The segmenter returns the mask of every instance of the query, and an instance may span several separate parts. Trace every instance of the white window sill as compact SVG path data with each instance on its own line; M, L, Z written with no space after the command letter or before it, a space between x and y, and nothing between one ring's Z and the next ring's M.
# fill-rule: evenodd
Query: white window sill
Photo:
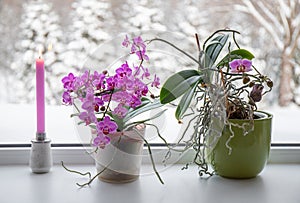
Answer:
M54 164L59 164L62 160L66 163L73 164L93 164L94 162L93 158L87 154L86 150L82 147L66 147L68 148L60 147L52 147L52 152L53 160ZM270 153L268 163L275 164L288 164L293 163L300 164L300 147L272 147ZM30 147L18 148L12 148L0 148L0 165L17 165L15 164L28 165L29 163L30 151ZM173 153L168 163L173 164L175 163L180 164L184 164L190 161L194 153L192 149L191 149L182 156L178 154ZM157 164L161 164L165 156L167 151L165 147L155 147L151 147L153 156ZM148 155L148 149L144 148L143 164L149 164L151 163L150 159Z
M208 179L203 179L199 178L196 166L192 166L187 170L180 170L182 165L173 165L160 173L166 184L162 186L154 174L142 175L137 181L126 184L112 184L106 183L96 180L88 187L80 189L74 184L77 182L82 183L87 180L75 174L71 174L66 171L59 165L55 165L49 174L35 174L31 173L29 167L23 165L5 166L1 166L1 182L0 186L1 196L1 202L6 203L15 203L24 202L37 203L70 202L74 203L81 202L95 202L150 203L158 202L167 203L197 202L248 203L256 202L271 203L277 202L300 203L299 191L300 185L300 164L269 164L259 176L253 179L237 180L225 179L218 176L214 176ZM72 169L95 172L95 165L69 165ZM142 174L144 170L150 169L152 165L143 165Z
M269 163L260 175L256 179L236 180L225 179L218 176L214 176L206 180L199 178L197 166L191 165L188 170L181 170L187 160L191 152L189 152L175 164L166 165L167 167L160 165L158 161L156 166L166 185L161 185L157 178L154 174L148 156L143 157L143 162L140 179L132 183L126 184L109 184L95 180L90 187L80 189L76 186L75 182L84 183L86 179L76 174L72 174L64 170L60 164L62 160L69 168L84 172L90 171L94 174L96 173L94 161L86 152L82 147L70 148L53 147L52 150L54 165L50 172L46 174L32 174L28 164L29 160L30 148L0 148L0 165L1 171L0 175L1 179L0 190L2 195L0 199L4 203L24 202L37 203L70 202L74 203L79 202L118 202L129 203L141 202L145 203L150 202L174 203L191 202L221 202L240 203L255 202L272 203L277 202L300 203L300 197L297 190L300 188L300 148L287 148L275 147L271 149ZM152 153L159 159L164 155L165 149L160 147L152 147ZM147 153L146 148L144 152Z

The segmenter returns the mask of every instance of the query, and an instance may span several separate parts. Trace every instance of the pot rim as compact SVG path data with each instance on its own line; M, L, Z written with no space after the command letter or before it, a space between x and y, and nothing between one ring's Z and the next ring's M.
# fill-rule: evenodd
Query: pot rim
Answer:
M119 139L121 137L123 139L130 140L138 142L143 141L141 142L145 141L138 135L135 133L139 133L145 136L145 132L146 126L144 123L142 123L134 126L133 127L120 132L116 132L108 135L111 139ZM139 132L134 132L137 131Z
M258 114L263 116L263 117L252 119L255 120L261 120L272 119L273 117L274 116L270 113L265 111L256 111L253 113L257 115ZM229 119L229 121L249 121L249 119Z

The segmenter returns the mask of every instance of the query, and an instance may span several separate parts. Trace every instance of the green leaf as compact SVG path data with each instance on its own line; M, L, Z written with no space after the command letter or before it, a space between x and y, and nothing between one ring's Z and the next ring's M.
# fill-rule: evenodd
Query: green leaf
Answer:
M218 57L226 43L228 39L229 35L227 34L225 35L220 35L212 39L211 43L206 47L205 52L205 56L204 67L211 67L216 61Z
M167 80L164 84L161 90L160 95L160 100L162 104L165 104L170 102L181 96L183 94L191 87L197 82L199 82L198 83L202 81L202 73L198 71L192 69L188 70L184 70L177 73L176 73L169 78Z
M165 109L159 112L153 116L149 118L142 120L130 123L125 125L124 128L125 129L129 127L130 126L141 123L145 123L146 122L154 119L162 115L167 109Z
M239 56L244 59L252 60L252 59L256 57L252 54L252 53L247 50L243 49L236 49L238 50L234 50L230 52L230 55L233 57L239 58L236 56Z
M159 100L154 100L153 102L149 102L146 104L142 106L137 107L137 108L132 111L127 113L127 115L123 118L123 122L125 123L136 116L147 111L163 106L160 102Z
M196 82L193 87L190 88L183 96L180 101L179 105L177 107L175 114L176 119L179 120L180 120L188 108L194 95L195 90L197 87L199 83Z
M222 66L220 65L225 65L231 61L235 59L246 59L251 60L256 57L253 54L247 50L243 49L236 49L238 50L234 50L230 52L230 56L228 53L218 64L217 67Z
M141 100L142 101L141 105L140 105L134 109L132 108L131 107L127 113L127 115L138 110L139 109L150 103L152 103L151 100L145 97L142 97Z
M123 119L121 119L116 115L112 114L111 112L107 112L107 114L111 116L118 126L118 130L122 131L124 128L125 123Z

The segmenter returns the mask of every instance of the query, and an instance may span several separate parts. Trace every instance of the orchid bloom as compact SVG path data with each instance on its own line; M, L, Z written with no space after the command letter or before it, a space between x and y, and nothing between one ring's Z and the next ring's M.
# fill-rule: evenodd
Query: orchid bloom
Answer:
M121 45L130 49L130 54L135 55L140 61L139 65L129 64L128 61L124 61L115 71L114 75L110 75L105 71L99 72L86 70L83 74L76 76L72 73L70 73L64 77L62 79L64 90L62 97L63 103L66 105L73 105L75 100L79 100L81 103L81 108L83 111L78 113L79 119L86 125L96 127L97 135L93 140L93 145L97 147L104 148L110 141L108 135L124 130L122 127L117 125L116 119L122 120L127 114L129 110L132 111L141 105L143 97L147 95L149 91L148 86L157 87L160 83L159 79L155 74L153 81L149 82L151 75L149 69L143 66L143 60L149 60L147 53L146 44L140 36L133 38L131 41L127 35Z
M100 133L102 132L98 133L97 137L94 138L93 142L93 146L102 148L103 149L104 149L106 145L110 143L110 138L102 133Z
M107 135L113 133L115 133L118 127L116 123L113 120L112 122L109 116L105 116L103 120L97 123L96 128L97 128L97 132L101 132L102 130L103 134Z
M229 63L230 67L231 70L229 70L233 73L241 73L248 72L252 70L252 61L251 61L247 59L235 59Z

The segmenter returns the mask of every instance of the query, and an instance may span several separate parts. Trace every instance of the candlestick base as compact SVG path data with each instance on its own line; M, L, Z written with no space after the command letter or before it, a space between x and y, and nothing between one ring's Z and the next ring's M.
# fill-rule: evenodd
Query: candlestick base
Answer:
M52 158L51 145L51 140L49 139L39 140L41 139L34 139L30 142L32 142L29 165L33 173L45 173L49 172L53 164Z

